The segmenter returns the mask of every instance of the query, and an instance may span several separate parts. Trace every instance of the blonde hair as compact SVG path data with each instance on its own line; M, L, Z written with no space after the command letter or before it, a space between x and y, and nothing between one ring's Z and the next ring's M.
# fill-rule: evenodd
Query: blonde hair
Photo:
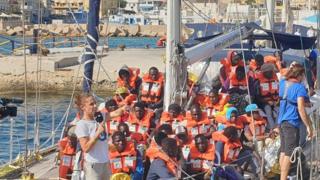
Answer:
M94 96L92 94L88 93L83 93L76 95L74 99L74 103L76 108L79 110L77 111L81 111L81 107L84 103L86 99L90 98L94 98Z

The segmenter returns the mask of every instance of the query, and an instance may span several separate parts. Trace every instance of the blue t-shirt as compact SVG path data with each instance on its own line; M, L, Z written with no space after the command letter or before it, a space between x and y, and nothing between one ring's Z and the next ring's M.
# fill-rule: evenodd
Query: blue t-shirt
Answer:
M299 128L301 121L301 119L298 110L297 101L298 97L304 97L307 101L308 97L307 91L303 84L299 83L291 82L290 86L288 87L286 100L281 100L280 103L279 113L278 120L278 124L280 124L284 121L287 121L294 126L298 128ZM286 81L285 79L281 79L279 85L279 96L282 97L284 96L285 87Z

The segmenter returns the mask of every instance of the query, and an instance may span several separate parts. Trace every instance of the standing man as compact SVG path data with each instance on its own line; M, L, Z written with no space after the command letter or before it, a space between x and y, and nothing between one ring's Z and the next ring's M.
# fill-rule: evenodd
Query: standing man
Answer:
M308 138L311 138L313 135L312 123L306 113L305 108L305 102L308 97L306 89L302 83L301 83L305 77L305 71L302 65L298 64L293 64L286 74L284 79L280 81L279 89L280 103L278 122L280 126L280 137L281 141L280 152L280 159L279 163L281 168L281 180L286 180L291 166L290 158L295 148L299 146L299 129L301 125L302 127L301 121L306 126L307 130Z

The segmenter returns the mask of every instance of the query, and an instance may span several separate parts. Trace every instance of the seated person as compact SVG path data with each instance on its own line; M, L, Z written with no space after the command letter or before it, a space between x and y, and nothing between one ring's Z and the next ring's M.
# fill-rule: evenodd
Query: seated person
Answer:
M191 174L198 174L202 172L207 172L193 177L196 179L204 179L205 173L206 175L211 174L211 172L214 164L215 154L215 149L214 144L209 143L208 139L202 134L198 134L194 139L194 143L191 147L190 157L189 157L191 169Z
M140 70L136 68L129 68L128 66L124 65L119 71L119 76L117 80L117 87L124 87L128 89L131 94L135 94L137 95L139 91L139 87L140 87L142 81L140 77L139 76Z
M116 131L112 136L112 145L114 146L109 148L109 153L111 168L112 174L119 173L126 173L130 175L134 173L136 169L137 157L137 153L135 149L134 144L130 142L127 142L124 134L120 132Z
M131 94L127 88L125 87L121 87L117 89L113 98L116 102L117 102L118 106L126 105L130 105L135 101L137 100L137 95L135 94Z
M145 74L143 77L139 95L139 101L145 103L147 107L153 110L162 108L163 104L164 86L164 76L156 67L152 67L149 69L149 73Z
M235 70L234 72L230 73L230 75L227 81L228 85L229 83L228 89L228 93L230 94L234 93L241 94L248 94L248 86L251 94L252 90L253 84L253 80L252 77L248 76L246 76L245 68L242 66L238 66ZM248 85L249 82L249 87ZM248 81L247 79L248 77Z
M203 134L207 137L210 137L214 129L213 128L212 122L209 120L205 112L203 112L198 104L193 104L190 110L191 111L187 113L186 118L186 123L188 131L189 136L195 137L195 136L199 134Z
M146 156L150 161L151 163L154 160L157 153L158 152L160 151L161 147L161 141L169 136L165 133L161 131L157 131L154 136L152 141L151 141L150 145L146 150Z
M225 116L221 115L219 115L216 117L216 121L218 124L217 130L220 131L227 127L232 126L236 127L237 130L239 134L239 136L242 132L245 124L247 123L245 117L243 116L239 116L238 114L238 110L234 107L229 107L226 112L226 114Z
M248 75L254 79L256 79L256 75L260 73L261 67L264 63L264 57L260 54L256 54L254 59L250 61L249 66L249 70Z
M152 162L146 179L150 180L167 179L172 179L179 178L178 175L177 161L178 149L177 143L175 139L171 138L166 138L162 140L161 144L162 150L156 154L155 155L155 160L153 161Z
M127 123L129 127L129 131L135 133L140 133L144 138L145 144L151 130L151 121L154 115L154 113L145 109L145 105L141 102L138 102L134 104L132 113L131 111L129 115L129 117Z
M241 55L234 51L229 51L227 55L228 56L219 62L223 65L222 66L220 69L220 78L222 85L226 81L232 71L239 66L243 66L244 64L243 60L242 59Z
M188 132L186 128L187 127L182 126L178 126L176 130L176 137L175 137L177 141L178 145L181 149L182 156L184 160L188 160L189 154L190 154L190 150L192 142L192 140L189 135L188 137Z
M143 135L139 133L134 132L130 132L129 129L129 128L128 124L127 124L123 122L122 122L120 123L119 124L117 130L118 131L124 134L126 138L126 139L128 142L132 142L135 144L135 148L138 144L143 144L144 142Z
M111 134L115 131L117 131L117 130L119 123L127 121L128 117L128 112L125 111L121 116L114 118L110 118L110 120L106 122L108 133ZM112 112L118 109L118 106L115 100L111 99L105 103L105 108L107 112Z
M268 124L268 129L273 129L276 125L276 121L279 109L278 105L279 99L279 81L275 72L275 70L274 65L269 63L270 64L264 64L261 69L261 73L258 75L256 80L254 86L257 87L255 93L254 92L255 97L255 101L260 108L263 109L267 116Z
M214 141L216 150L220 155L221 159L221 163L230 164L236 164L240 166L245 165L243 164L248 163L253 173L257 173L257 168L253 160L252 151L243 149L240 140L240 136L238 135L237 128L233 126L228 126L230 127L226 127L223 131L218 131L213 133L212 136L212 140Z
M260 112L257 105L255 104L251 104L246 107L246 116L245 114L246 119L249 124L245 126L244 131L245 137L246 137L248 141L253 141L254 135L257 141L261 141L265 139L267 137L265 132L267 123L265 119L260 114Z
M220 93L219 92L217 89L212 89L208 94L208 95L205 100L205 109L207 110L207 114L208 118L212 119L216 116L217 112L219 112L223 111L224 107L227 103L229 100L229 96L228 94Z
M168 112L164 111L160 119L160 124L170 124L172 127L172 129L176 129L176 127L180 125L180 124L184 119L184 117L181 113L181 107L177 104L170 104L168 108Z

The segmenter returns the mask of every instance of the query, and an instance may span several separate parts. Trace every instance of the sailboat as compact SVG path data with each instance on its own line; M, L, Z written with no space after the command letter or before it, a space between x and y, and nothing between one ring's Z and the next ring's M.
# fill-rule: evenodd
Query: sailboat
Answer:
M274 41L274 46L286 49L292 48L299 49L307 49L314 46L315 38L299 37L288 34L275 32L261 28L257 23L250 23L242 25L239 24L238 27L227 33L214 36L195 39L196 43L186 48L181 42L180 12L181 1L168 1L168 16L166 52L166 81L165 88L164 109L167 110L169 105L174 102L186 107L189 100L184 83L187 79L187 67L199 62L204 61L208 64L216 62L225 57L229 48L235 48L240 45L240 50L244 52L243 55L246 59L256 52L252 51L256 48L251 41L262 39L268 39ZM99 25L99 8L100 0L90 0L89 12L88 17L90 20L88 23L87 45L85 48L84 55L79 58L84 67L83 91L87 92L91 91L94 63L96 59L96 49L99 38L97 28ZM32 170L36 171L43 171L35 177L47 177L51 175L50 172L53 156L51 150L49 158L39 163L37 167ZM300 57L295 55L284 53L284 59L291 60L299 60L304 61L304 57ZM276 49L268 48L258 48L259 52L264 55L273 53ZM203 77L208 67L204 65L199 77ZM243 40L248 40L247 49L244 50ZM255 30L262 30L265 34L254 34ZM39 166L49 166L49 169L39 169ZM58 177L55 173L54 177Z

